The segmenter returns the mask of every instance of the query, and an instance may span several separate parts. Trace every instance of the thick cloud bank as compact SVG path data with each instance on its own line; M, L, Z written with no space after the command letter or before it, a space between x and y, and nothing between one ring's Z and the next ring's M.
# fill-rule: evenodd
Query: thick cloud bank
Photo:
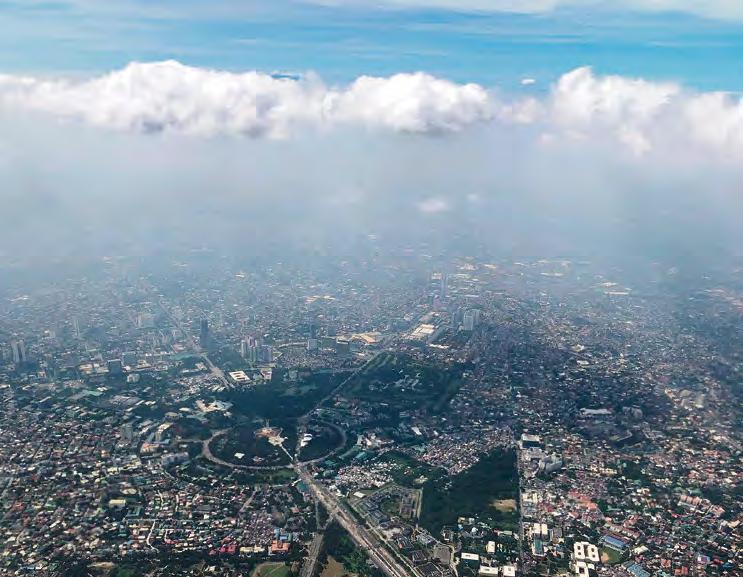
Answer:
M0 100L6 105L17 106L81 120L97 126L144 132L169 131L200 135L236 134L257 137L284 137L291 134L291 130L305 126L356 124L414 132L457 131L467 124L489 118L489 94L481 87L470 84L462 86L421 73L396 75L388 78L361 77L347 88L337 90L326 87L317 77L299 79L274 76L253 71L239 74L189 67L173 61L156 63L133 63L121 70L84 82L38 80L5 75L0 77Z
M654 151L669 155L700 154L711 155L720 159L732 159L743 156L743 101L724 93L695 93L686 91L676 84L651 82L617 76L598 77L588 68L580 68L563 75L553 88L544 113L546 122L562 133L576 134L584 138L602 134L622 144L638 156Z
M720 263L723 254L741 255L743 200L739 186L743 165L743 105L730 95L691 92L675 84L597 74L585 67L565 74L547 88L538 80L517 97L474 85L461 85L424 74L401 74L386 78L363 77L345 86L327 86L318 77L290 78L251 72L239 74L206 70L168 63L136 64L102 77L85 80L54 80L3 76L0 85L0 262L23 263L25 259L86 258L90 255L144 255L209 246L227 254L262 255L322 254L342 248L347 256L372 237L380 240L379 250L426 245L426 254L434 255L455 249L469 255L484 247L507 255L642 258L674 262Z
M504 98L477 84L458 84L423 73L397 74L387 78L362 76L347 86L329 87L313 74L302 78L278 77L258 72L236 73L195 68L169 61L156 63L135 63L104 76L82 81L41 79L6 75L0 76L0 104L7 110L31 110L100 127L137 133L168 132L200 136L224 135L290 139L309 130L359 127L379 131L442 135L478 126L494 129L529 126L543 146L565 142L586 141L617 146L638 158L651 154L685 158L701 156L725 160L743 158L743 101L723 93L694 93L674 84L615 76L598 76L589 68L580 68L562 75L544 96Z

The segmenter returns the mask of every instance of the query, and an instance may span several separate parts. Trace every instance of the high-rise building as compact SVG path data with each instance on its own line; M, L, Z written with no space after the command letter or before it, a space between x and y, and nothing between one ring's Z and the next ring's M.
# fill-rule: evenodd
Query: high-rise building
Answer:
M25 343L21 340L17 341L13 341L11 344L13 362L17 365L20 364L25 363L27 359L26 352Z
M137 353L131 351L122 353L121 361L123 366L135 368L138 363Z
M123 370L122 365L122 361L119 359L114 359L107 361L107 367L109 375L117 375L122 374Z
M271 363L273 360L273 348L268 345L261 345L259 348L259 354L258 352L259 361L265 363Z
M133 440L134 436L133 426L131 422L125 422L121 427L120 431L120 435L123 440L128 442Z
M246 336L241 343L241 356L247 361L254 364L260 361L260 356L261 340L250 336Z
M200 331L199 342L202 349L208 348L209 340L209 324L207 319L201 319L200 324Z
M474 310L468 310L464 313L463 320L463 327L465 331L473 331L476 323L475 312Z

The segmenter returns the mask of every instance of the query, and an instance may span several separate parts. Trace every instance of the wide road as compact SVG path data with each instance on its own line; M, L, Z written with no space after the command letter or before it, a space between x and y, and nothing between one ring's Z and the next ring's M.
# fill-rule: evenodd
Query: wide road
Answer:
M306 557L300 573L300 577L312 577L321 551L324 535L322 531L319 531L314 537L309 547L307 557Z
M385 546L360 523L356 520L342 503L324 487L315 481L307 470L300 466L296 466L297 473L317 500L325 507L329 514L345 529L356 544L364 550L375 565L389 577L411 577L411 573L387 550Z

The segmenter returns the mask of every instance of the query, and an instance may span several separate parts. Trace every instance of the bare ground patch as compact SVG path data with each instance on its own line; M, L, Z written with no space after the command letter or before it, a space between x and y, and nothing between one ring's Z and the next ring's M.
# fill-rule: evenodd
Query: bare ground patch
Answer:
M500 512L505 513L509 513L513 512L517 510L517 504L515 499L502 499L500 500L495 500L491 503L493 507Z

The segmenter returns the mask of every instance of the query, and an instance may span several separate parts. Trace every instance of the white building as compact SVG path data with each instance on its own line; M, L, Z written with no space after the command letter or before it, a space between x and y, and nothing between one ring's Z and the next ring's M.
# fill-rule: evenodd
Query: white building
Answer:
M574 542L573 553L573 562L571 567L577 576L582 577L588 577L591 570L595 570L596 564L600 562L600 554L597 546L587 542Z
M600 561L599 551L597 546L585 541L583 542L575 542L573 550L573 559L577 561L587 561L595 563Z

